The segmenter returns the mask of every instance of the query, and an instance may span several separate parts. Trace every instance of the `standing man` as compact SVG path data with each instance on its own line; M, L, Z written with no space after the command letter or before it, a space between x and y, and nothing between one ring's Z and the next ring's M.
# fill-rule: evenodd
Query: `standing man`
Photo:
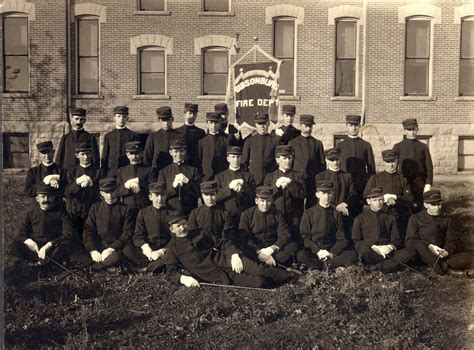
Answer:
M229 112L228 107L226 103L219 103L214 106L215 112L221 115L221 128L225 133L229 135L229 141L230 145L233 145L242 147L244 143L241 132L232 124L228 123Z
M418 140L417 135L419 127L416 119L405 119L402 123L406 137L404 140L394 145L393 149L398 152L399 158L399 173L407 179L414 197L415 203L415 213L423 209L423 193L430 190L433 183L433 166L431 157L428 146Z
M296 112L296 107L293 105L282 105L282 113L283 125L280 127L272 131L272 135L276 135L276 136L280 137L280 145L287 145L289 141L293 140L295 138L301 134L301 131L293 126L294 121Z
M70 122L72 129L69 133L63 135L60 141L56 157L56 163L60 168L64 168L70 171L73 170L79 160L75 156L75 150L76 144L83 143L90 144L92 148L92 162L98 167L100 167L99 147L94 136L83 129L86 122L86 110L82 108L72 108L70 111Z
M198 144L199 140L206 136L206 132L202 129L194 125L197 117L198 109L198 105L191 103L185 103L184 108L184 124L180 127L175 129L180 133L185 142L187 151L185 160L187 164L200 169L200 162L198 156L198 148L195 146Z
M287 144L294 149L294 156L293 169L300 172L305 175L306 189L307 193L306 204L306 208L309 208L316 203L316 199L314 195L316 191L315 176L326 169L324 149L322 142L312 136L313 125L315 124L313 115L308 115L304 114L300 116L301 134L297 136Z
M126 151L125 146L128 142L137 140L137 134L127 128L127 124L129 117L129 110L127 106L118 106L113 109L115 125L115 129L105 134L102 153L101 167L102 166L105 177L116 177L118 169L129 164L129 162L126 156Z

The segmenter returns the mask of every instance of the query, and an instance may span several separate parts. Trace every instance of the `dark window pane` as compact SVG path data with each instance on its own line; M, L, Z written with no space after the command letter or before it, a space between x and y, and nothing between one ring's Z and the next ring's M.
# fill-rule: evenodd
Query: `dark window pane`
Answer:
M141 78L141 94L165 94L165 73L142 73Z
M98 58L80 58L79 63L79 93L98 93Z
M227 73L228 69L228 51L204 51L204 73Z
M406 58L430 58L430 32L431 20L418 20L414 19L412 20L407 20L406 25Z
M98 56L98 20L94 19L79 19L79 56Z
M5 80L6 84L5 89L6 92L25 92L29 91L29 73L28 56L5 56Z
M229 0L204 0L204 11L229 12Z
M294 89L294 60L284 60L280 66L279 87L279 93L286 95L293 95Z
M147 51L142 51L141 56L141 71L144 72L152 72L150 73L159 72L164 73L165 69L165 58L164 51L152 50L145 50Z
M31 166L29 154L29 138L28 134L13 134L3 133L3 162L4 168L27 168Z
M336 33L337 47L336 52L337 58L355 58L356 52L356 21L338 21L336 27Z
M461 47L461 58L474 58L474 20L462 20L462 25L461 40L462 38Z
M294 28L295 24L295 20L274 20L274 56L277 58L294 58L294 38L295 30Z
M336 88L335 95L338 96L340 95L345 96L355 96L355 60L336 60Z
M165 6L165 0L140 0L140 5L139 9L143 11L164 11L165 9L164 4Z
M459 86L461 96L474 95L474 59L462 59L460 63L460 88Z
M204 94L217 95L222 95L226 93L227 83L227 74L207 74L204 74L203 91Z
M10 17L4 17L4 55L28 55L28 18Z
M429 60L425 59L406 59L405 76L405 95L428 95L428 82L429 64Z

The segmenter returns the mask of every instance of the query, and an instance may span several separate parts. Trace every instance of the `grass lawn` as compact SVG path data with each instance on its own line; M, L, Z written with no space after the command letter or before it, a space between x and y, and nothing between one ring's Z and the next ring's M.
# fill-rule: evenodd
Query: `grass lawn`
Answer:
M405 270L394 274L369 273L356 266L334 274L326 271L312 272L296 285L286 285L274 291L255 291L224 289L215 287L188 288L172 285L161 276L96 274L89 285L68 276L60 280L54 275L48 275L45 271L13 270L10 257L5 256L5 287L4 291L5 323L5 347L9 349L69 346L76 348L115 348L121 346L159 348L339 348L370 347L437 348L470 348L474 343L473 280L442 276L427 284L423 291L418 291L424 281L424 276ZM436 184L446 199L446 207L454 218L459 231L462 246L472 252L474 247L473 231L474 221L474 182L459 182L455 180ZM4 241L7 247L17 229L25 208L23 193L24 175L4 175L3 199Z

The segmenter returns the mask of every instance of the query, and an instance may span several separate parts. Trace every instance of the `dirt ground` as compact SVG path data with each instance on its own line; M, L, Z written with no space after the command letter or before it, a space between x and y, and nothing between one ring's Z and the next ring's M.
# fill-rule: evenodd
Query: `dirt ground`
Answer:
M364 347L389 348L469 348L474 344L473 281L449 276L438 276L420 292L425 277L407 270L393 274L369 273L357 265L340 272L319 271L311 272L295 285L285 285L273 291L255 291L224 289L217 287L185 288L170 284L161 276L95 274L89 284L47 268L14 268L10 256L4 256L4 275L5 348L37 348L65 346L80 348L152 347L157 348L255 348L264 349L287 348L351 348ZM474 184L451 179L434 185L443 191L447 207L458 226L462 246L472 252L474 245L472 234L474 225ZM3 198L4 240L6 250L14 235L25 208L23 193L24 174L8 175L4 176Z

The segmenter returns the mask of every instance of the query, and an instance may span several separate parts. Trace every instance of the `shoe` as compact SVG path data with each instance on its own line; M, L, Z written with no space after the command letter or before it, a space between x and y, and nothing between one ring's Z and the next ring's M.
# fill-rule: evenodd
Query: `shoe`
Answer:
M113 274L118 274L120 272L120 268L118 267L112 266L114 267L107 267L106 270L108 273Z
M467 271L462 270L458 270L450 268L448 268L447 271L448 274L454 276L458 277L462 277L465 276Z

